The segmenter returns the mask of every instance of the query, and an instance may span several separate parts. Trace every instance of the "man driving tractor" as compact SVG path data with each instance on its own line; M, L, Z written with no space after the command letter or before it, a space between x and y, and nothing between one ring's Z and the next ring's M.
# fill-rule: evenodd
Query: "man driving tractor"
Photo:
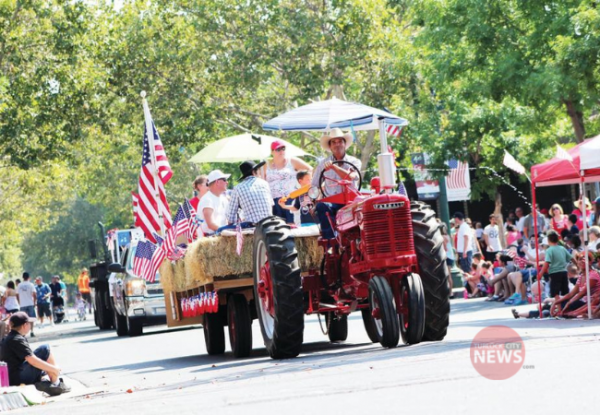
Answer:
M326 151L330 151L333 154L321 161L317 167L313 176L313 186L319 186L319 180L322 172L325 171L324 175L325 179L321 192L329 196L342 193L343 187L337 182L341 180L352 180L351 187L357 190L357 184L359 177L357 172L342 163L333 163L336 162L344 162L351 163L360 171L362 164L360 160L345 153L352 144L352 135L349 133L344 134L342 130L338 128L334 128L329 133L322 136L320 140L322 148ZM331 239L335 236L327 215L329 213L332 221L335 221L335 215L344 205L336 203L318 202L315 209L321 228L321 234L324 239Z

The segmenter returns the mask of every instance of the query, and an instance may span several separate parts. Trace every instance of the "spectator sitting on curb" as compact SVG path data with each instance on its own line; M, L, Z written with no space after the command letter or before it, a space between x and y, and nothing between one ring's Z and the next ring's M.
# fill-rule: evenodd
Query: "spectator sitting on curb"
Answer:
M3 341L1 353L3 361L7 363L9 374L9 385L16 386L23 384L35 384L35 388L54 397L70 390L59 376L61 370L56 363L48 345L41 345L33 353L26 338L30 330L33 319L23 312L17 312L10 317L11 331Z
M554 310L557 316L570 317L576 317L586 312L587 306L587 289L585 267L585 255L579 255L577 260L580 272L579 277L569 293L561 297L559 296L555 297L554 303L556 307ZM589 268L590 288L590 295L593 296L597 294L600 287L600 276L597 271ZM590 265L593 260L593 254L589 253L590 257Z
M513 262L513 258L509 255L509 251L502 251L499 255L498 259L501 270L488 282L494 286L495 295L487 300L492 301L505 301L511 296L510 289L507 279L509 275L514 272L518 272L518 267ZM513 254L517 254L513 250ZM518 301L521 301L520 297Z
M525 312L517 312L517 309L512 309L511 312L515 319L522 318L539 318L539 307L534 308L536 309ZM550 317L550 310L554 301L552 298L545 298L542 302L542 317L545 318ZM532 284L531 290L534 300L537 301L537 297L539 293L538 288L538 284ZM545 290L542 284L542 292Z

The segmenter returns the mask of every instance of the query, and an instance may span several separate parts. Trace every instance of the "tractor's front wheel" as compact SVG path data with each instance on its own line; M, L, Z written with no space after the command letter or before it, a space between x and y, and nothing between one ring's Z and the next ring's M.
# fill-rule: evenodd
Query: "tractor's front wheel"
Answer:
M270 356L275 359L290 358L295 357L300 353L303 340L304 318L304 306L300 272L294 240L289 227L284 221L276 217L270 217L259 222L255 231L253 253L253 273L257 315L266 348Z
M378 340L383 347L390 348L396 347L399 342L399 319L394 304L394 300L391 288L387 280L383 277L379 276L375 276L369 282L369 300L371 315L374 321L374 325L376 329Z
M411 210L414 238L414 243L420 270L420 274L424 289L426 310L424 341L441 341L445 337L449 323L450 303L449 273L446 263L446 256L443 244L443 238L440 231L440 226L436 219L434 211L426 204L416 201L411 203Z
M407 344L417 344L421 342L424 333L425 325L425 305L424 292L421 280L418 274L411 274L402 279L400 293L400 301L398 306L398 310L400 319L400 329L403 341Z
M335 313L331 312L326 314L326 321L328 329L328 336L331 342L337 342L346 341L348 334L348 322L347 315L335 315Z

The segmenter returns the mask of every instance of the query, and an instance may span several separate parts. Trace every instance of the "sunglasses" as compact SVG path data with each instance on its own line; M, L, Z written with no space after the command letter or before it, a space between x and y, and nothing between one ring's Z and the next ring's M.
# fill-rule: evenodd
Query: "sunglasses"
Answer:
M281 152L286 150L286 147L280 147L274 150L277 152Z
M220 178L220 179L217 180L219 181L228 182L228 179L224 178Z

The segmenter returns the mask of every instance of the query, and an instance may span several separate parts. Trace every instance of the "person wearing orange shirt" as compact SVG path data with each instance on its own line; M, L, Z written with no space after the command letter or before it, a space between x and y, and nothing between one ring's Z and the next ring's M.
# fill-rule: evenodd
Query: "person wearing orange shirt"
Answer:
M77 281L79 293L81 293L83 300L87 302L88 308L88 313L91 314L91 310L92 306L90 290L88 272L86 268L83 268L78 278L78 283Z

